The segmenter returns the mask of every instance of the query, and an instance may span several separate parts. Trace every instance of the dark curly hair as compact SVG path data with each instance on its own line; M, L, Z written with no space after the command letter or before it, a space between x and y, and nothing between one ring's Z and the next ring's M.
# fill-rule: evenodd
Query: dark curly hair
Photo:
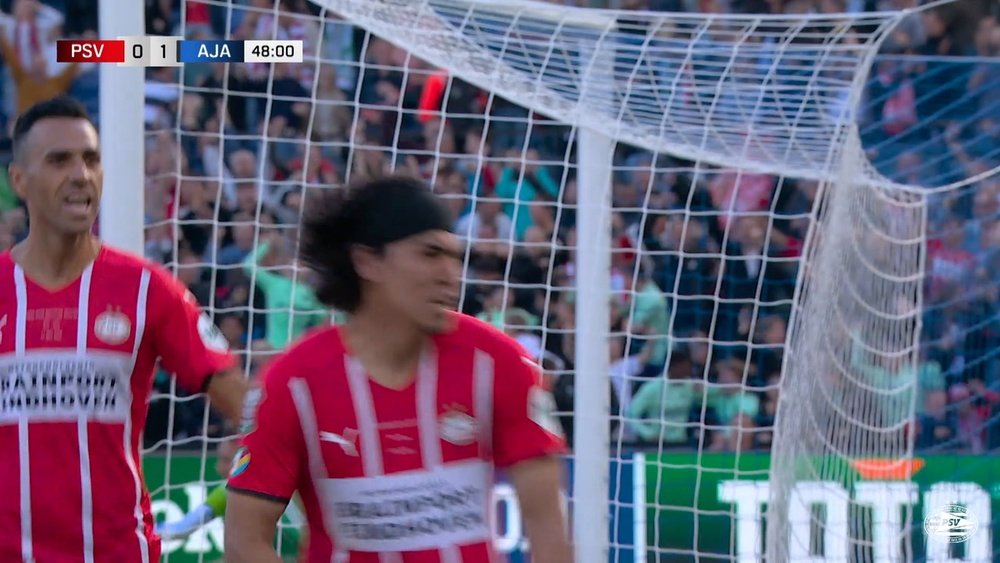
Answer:
M301 228L300 260L316 273L316 297L325 305L352 314L361 302L361 280L355 268L351 254L352 246L363 245L381 253L386 244L428 229L451 229L447 210L437 197L431 194L429 186L419 179L400 175L392 175L356 182L343 187L315 190L306 199Z

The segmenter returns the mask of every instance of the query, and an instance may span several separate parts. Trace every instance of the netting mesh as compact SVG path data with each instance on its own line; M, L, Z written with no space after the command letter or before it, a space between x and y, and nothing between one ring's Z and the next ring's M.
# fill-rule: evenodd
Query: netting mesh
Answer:
M831 169L836 148L844 141L844 125L853 122L853 104L859 92L854 83L881 39L903 14L770 16L719 14L705 15L566 10L526 1L495 5L482 2L323 0L319 4L470 82L560 120L609 131L616 140L694 160L732 161L747 169L763 169L813 178ZM594 89L595 81L602 81L608 88Z
M611 505L610 554L596 560L756 560L766 545L770 561L800 561L809 556L871 561L928 553L921 524L928 507L956 498L984 513L978 494L938 488L930 501L896 485L930 491L913 478L915 460L942 452L986 452L999 443L990 421L998 398L996 244L998 231L998 114L990 77L1000 74L994 59L930 59L875 52L892 28L921 14L739 16L574 10L534 3L348 1L231 3L187 0L182 32L190 38L304 39L307 54L302 65L187 65L181 70L151 70L147 86L147 254L172 265L222 328L251 374L304 329L329 322L294 259L304 194L394 170L422 176L450 203L465 250L462 309L504 329L542 360L569 438L579 417L602 417L613 443L606 506ZM184 396L163 377L146 434L149 454L166 453L165 476L152 485L161 515L192 503L219 479L213 470L215 448L230 433L208 414L200 397ZM607 349L609 374L599 382L577 380L579 265L586 254L611 251L608 338L589 345ZM612 248L580 248L579 198L579 143L584 129L615 139L609 209ZM218 557L221 527L169 546L170 560ZM612 397L611 413L573 412L579 385L605 385ZM521 553L520 523L506 493L499 545L505 553ZM937 478L982 482L956 470ZM988 539L972 553L992 554Z

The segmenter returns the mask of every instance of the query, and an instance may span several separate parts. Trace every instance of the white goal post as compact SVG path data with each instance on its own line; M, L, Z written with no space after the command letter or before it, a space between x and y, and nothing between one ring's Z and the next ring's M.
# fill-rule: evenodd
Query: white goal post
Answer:
M101 148L104 159L106 179L102 202L99 225L102 238L115 246L137 254L142 254L144 239L144 217L141 211L144 207L144 129L139 125L143 123L144 83L143 69L136 67L105 67L100 70L100 94L99 107L102 130L116 133L101 135ZM138 2L122 4L111 0L99 0L99 28L104 36L113 37L134 35L145 26L144 7Z

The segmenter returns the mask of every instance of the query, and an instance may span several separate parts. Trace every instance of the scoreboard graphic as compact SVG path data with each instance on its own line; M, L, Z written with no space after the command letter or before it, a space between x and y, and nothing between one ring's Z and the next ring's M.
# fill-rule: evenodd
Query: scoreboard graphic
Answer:
M121 66L144 67L163 67L180 66L186 63L301 63L303 59L303 40L190 40L174 36L133 36L114 39L57 40L57 61L69 63L116 63Z

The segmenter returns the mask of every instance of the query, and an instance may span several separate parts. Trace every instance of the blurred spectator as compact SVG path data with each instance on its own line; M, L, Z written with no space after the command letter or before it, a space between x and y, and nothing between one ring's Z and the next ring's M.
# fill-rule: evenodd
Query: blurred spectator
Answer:
M985 421L980 410L975 407L970 389L965 384L956 384L949 389L948 393L949 401L956 406L955 414L956 442L960 449L977 456L984 452L984 437Z
M689 431L689 418L698 401L699 390L693 377L693 365L687 352L681 348L676 348L670 353L669 366L662 377L643 383L632 399L627 412L627 422L641 441L651 444L660 444L664 447L686 447L693 444Z
M315 140L326 142L345 138L350 130L353 117L351 107L353 101L348 99L347 94L339 87L336 67L331 64L321 66L317 80L314 103L312 128Z
M751 430L760 409L760 399L758 394L746 388L744 374L745 366L740 360L728 359L715 364L715 382L708 384L706 396L718 422L722 427L720 431L715 432L709 448L713 450L752 449L755 433Z
M286 239L276 233L267 236L243 262L244 274L253 280L266 302L266 341L275 350L281 350L310 327L329 323L330 315L316 297L314 291L300 276L297 263L291 258Z
M610 337L609 342L610 379L618 402L623 412L630 412L633 389L640 385L639 376L646 371L650 356L655 348L650 345L643 346L639 354L626 354L626 336L617 334ZM631 442L635 436L635 430L627 425L624 429L624 439Z
M54 53L55 41L61 37L65 16L56 9L38 0L13 0L10 14L0 14L0 36L8 42L9 52L4 52L4 57L8 64L16 64L25 69L32 69L38 66L38 60L47 61L51 58L54 62Z
M532 212L538 210L545 215L549 209L534 203L552 201L558 198L560 191L559 185L540 161L541 157L537 150L530 149L525 152L523 158L519 151L513 149L507 152L508 165L502 171L495 188L496 196L509 203L504 204L504 213L512 218L516 240L523 240L526 232L535 222L538 217Z
M75 63L57 66L49 62L47 47L43 49L35 49L36 42L33 38L29 43L33 48L20 50L4 34L0 34L0 52L7 63L16 93L16 100L14 117L22 111L34 104L66 93L79 70L79 65ZM15 31L23 30L21 26L16 26Z
M624 320L626 331L633 336L633 346L643 353L642 357L644 361L640 373L646 377L658 377L664 370L670 345L669 334L670 314L666 297L657 284L646 273L640 273L637 277L626 276L626 290L618 304L618 315Z

